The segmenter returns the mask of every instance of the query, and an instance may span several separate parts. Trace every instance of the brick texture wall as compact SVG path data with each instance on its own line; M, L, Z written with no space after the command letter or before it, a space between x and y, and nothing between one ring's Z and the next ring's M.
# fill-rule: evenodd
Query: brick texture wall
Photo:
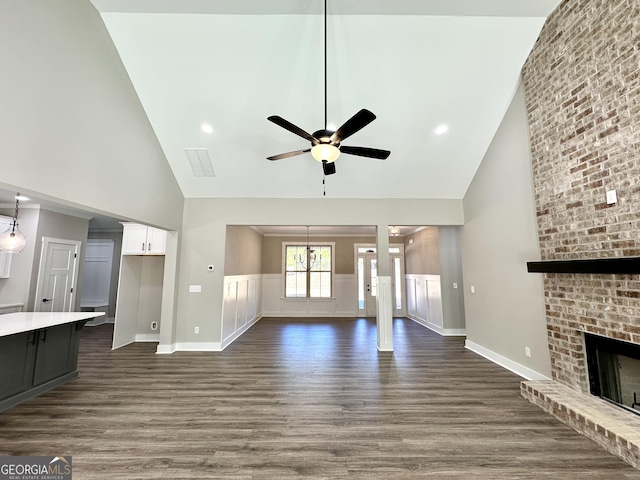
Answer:
M522 72L527 102L540 247L543 260L640 256L640 0L565 0L549 18ZM546 274L544 282L549 344L554 379L576 389L588 391L582 332L587 331L640 344L640 275L574 275ZM606 190L617 190L618 204L606 205Z

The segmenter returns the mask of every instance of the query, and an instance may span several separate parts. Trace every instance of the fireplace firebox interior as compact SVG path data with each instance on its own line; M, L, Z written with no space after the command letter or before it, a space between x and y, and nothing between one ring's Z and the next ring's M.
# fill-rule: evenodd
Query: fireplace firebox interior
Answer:
M640 345L613 339L585 333L585 341L590 390L592 394L607 400L621 407L640 415Z

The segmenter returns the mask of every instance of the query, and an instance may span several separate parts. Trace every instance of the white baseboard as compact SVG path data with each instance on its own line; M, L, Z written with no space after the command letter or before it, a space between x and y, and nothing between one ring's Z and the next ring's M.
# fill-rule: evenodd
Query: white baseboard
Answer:
M466 336L466 329L443 329L443 331L442 335L445 336Z
M136 334L135 338L135 342L159 342L159 334Z
M264 312L261 317L284 318L337 318L335 317L344 318L354 318L358 317L357 311L341 312L333 312L329 313L323 312L312 313L306 312L283 312L279 311L277 312Z
M528 380L551 380L550 378L509 359L488 349L466 339L464 347L511 371Z
M175 344L158 344L156 354L171 354L175 352L176 348Z
M175 345L175 351L205 352L218 352L222 351L221 344L220 342L177 342Z
M259 321L262 317L262 315L259 315L231 335L223 340L221 343L221 350L223 350L232 343L243 334L252 326Z
M102 325L108 323L107 321L108 320L103 317L98 317L90 320L85 323L85 326L90 327L92 327Z
M410 314L407 314L406 317L419 324L443 336L466 336L466 329L446 329L430 323L420 318Z

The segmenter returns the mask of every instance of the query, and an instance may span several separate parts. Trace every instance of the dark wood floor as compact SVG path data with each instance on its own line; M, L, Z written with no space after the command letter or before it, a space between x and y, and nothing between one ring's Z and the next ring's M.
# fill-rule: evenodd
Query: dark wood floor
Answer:
M136 344L111 352L111 325L85 328L81 342L80 378L49 393L0 414L0 455L73 455L74 479L295 479L419 479L426 478L539 479L640 479L639 472L519 397L519 377L463 348L463 338L444 338L406 319L394 320L395 353L377 353L375 323L365 319L307 320L303 321L264 319L222 353L177 353L170 356L154 356L155 344Z

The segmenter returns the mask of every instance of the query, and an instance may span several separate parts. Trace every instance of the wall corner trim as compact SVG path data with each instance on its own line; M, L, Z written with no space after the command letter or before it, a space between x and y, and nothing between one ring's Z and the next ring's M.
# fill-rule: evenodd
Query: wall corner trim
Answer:
M156 354L171 354L175 352L176 348L175 344L159 344L157 347Z

